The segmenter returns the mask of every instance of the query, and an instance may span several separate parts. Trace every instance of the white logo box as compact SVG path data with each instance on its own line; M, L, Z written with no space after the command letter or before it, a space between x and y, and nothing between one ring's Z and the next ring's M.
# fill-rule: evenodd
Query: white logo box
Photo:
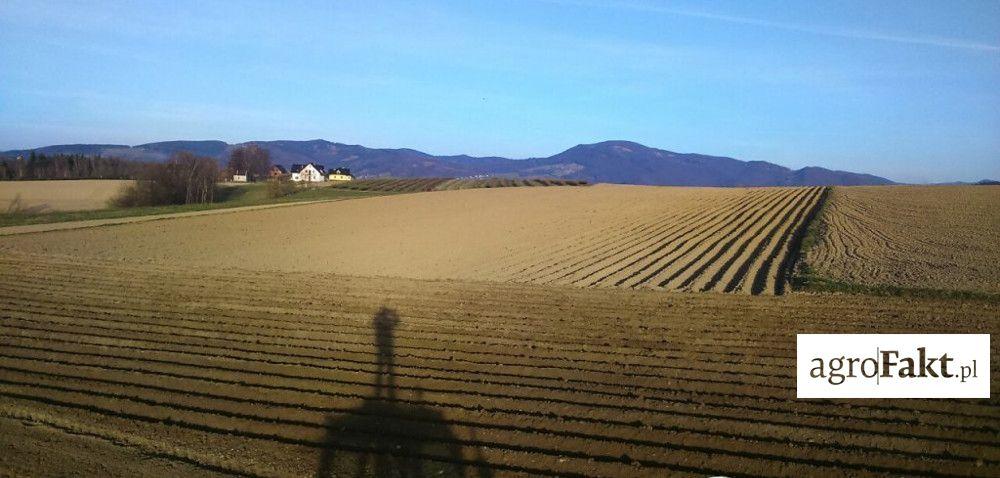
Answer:
M797 334L797 398L990 398L990 334Z

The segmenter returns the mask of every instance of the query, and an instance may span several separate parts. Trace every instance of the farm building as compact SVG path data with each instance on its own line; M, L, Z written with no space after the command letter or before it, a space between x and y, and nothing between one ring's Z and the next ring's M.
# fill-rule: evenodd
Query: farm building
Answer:
M321 182L326 180L325 171L325 166L308 162L307 164L293 164L291 170L291 180L299 182Z
M348 168L337 168L329 172L328 180L333 181L349 181L355 179Z
M252 180L252 176L246 171L235 171L232 177L232 182L236 182L243 183L249 182Z
M287 174L287 170L283 166L279 165L272 165L267 175L271 178L278 178L283 176Z

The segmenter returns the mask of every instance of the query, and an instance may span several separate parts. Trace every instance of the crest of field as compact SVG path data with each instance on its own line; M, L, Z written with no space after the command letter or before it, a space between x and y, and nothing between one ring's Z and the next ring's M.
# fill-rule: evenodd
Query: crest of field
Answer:
M504 281L599 287L658 288L671 290L782 293L793 239L820 196L823 188L686 188L598 185L585 187L510 188L439 191L244 212L11 237L0 241L4 249L170 266L321 272L367 276Z

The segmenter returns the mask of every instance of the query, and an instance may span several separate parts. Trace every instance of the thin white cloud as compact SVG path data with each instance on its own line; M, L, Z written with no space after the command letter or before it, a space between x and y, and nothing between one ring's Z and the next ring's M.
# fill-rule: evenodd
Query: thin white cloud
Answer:
M870 31L773 21L762 19L675 8L647 3L620 2L603 2L599 3L582 0L541 0L547 3L594 7L609 7L661 14L704 19L722 22L799 32L811 34L853 39L869 40L899 43L1000 53L1000 45L971 41L962 39L933 36L901 35Z

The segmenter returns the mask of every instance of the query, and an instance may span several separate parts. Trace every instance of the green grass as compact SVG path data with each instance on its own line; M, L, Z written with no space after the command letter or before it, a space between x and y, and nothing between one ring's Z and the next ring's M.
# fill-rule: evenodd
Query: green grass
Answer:
M266 185L262 183L235 186L220 186L217 197L217 202L206 204L195 204L126 208L113 208L85 211L33 213L12 213L0 214L0 227L85 220L108 219L209 210L258 205L334 199L345 199L369 197L389 194L385 192L371 191L356 191L327 187L310 187L281 198L271 198L267 196Z
M979 300L994 303L1000 303L1000 294L978 291L904 287L889 285L870 285L836 280L812 274L805 274L798 277L799 285L795 288L801 291L812 292L858 294L888 297L904 297L965 300Z

